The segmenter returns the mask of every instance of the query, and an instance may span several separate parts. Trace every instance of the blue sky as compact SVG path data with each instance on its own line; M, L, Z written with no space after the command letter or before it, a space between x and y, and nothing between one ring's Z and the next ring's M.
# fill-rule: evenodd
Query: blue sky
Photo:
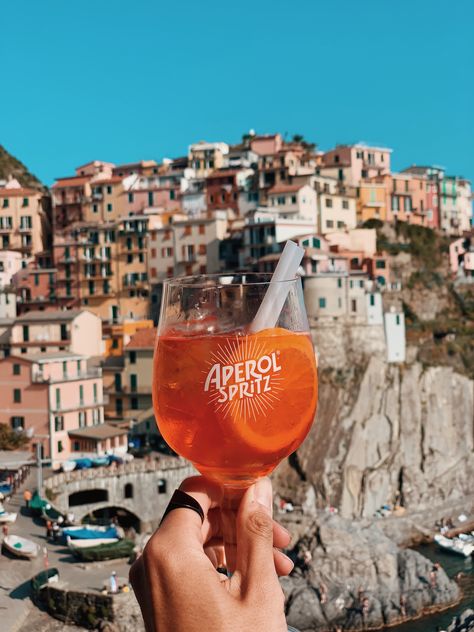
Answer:
M46 183L73 172L75 166L95 158L116 162L184 155L189 143L202 139L236 142L245 131L300 133L324 150L338 143L364 141L392 147L395 170L416 162L446 165L448 171L474 179L474 45L472 41L473 0L337 0L241 0L232 3L215 0L182 0L178 2L151 0L77 0L24 0L2 6L0 49L0 142Z

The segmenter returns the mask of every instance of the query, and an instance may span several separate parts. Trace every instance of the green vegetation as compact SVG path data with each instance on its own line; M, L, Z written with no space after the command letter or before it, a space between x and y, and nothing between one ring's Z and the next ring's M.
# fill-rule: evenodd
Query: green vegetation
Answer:
M38 190L43 190L45 187L34 175L29 172L26 166L8 152L4 147L0 145L0 179L3 179L7 180L10 176L18 180L22 186Z
M0 450L14 450L19 449L24 447L28 445L29 440L27 436L22 432L18 432L12 429L6 424L0 422Z

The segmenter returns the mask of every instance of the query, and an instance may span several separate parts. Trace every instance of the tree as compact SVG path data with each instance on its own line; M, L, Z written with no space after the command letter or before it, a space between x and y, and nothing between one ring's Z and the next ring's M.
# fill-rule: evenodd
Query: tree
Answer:
M29 439L24 432L20 431L13 430L6 424L0 422L0 450L14 450L19 449L24 447L29 443Z

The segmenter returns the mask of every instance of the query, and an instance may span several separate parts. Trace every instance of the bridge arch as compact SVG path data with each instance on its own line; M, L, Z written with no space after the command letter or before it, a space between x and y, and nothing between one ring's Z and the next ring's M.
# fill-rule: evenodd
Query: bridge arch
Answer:
M93 509L90 513L85 515L83 519L86 522L97 522L100 524L114 522L125 530L132 528L137 532L140 532L141 528L141 521L139 516L134 512L122 505L116 506L108 504L104 504L103 506Z

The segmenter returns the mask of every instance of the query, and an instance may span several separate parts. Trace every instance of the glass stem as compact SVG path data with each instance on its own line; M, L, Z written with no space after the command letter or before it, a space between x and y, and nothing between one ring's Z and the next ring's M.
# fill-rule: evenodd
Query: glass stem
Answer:
M222 531L225 555L225 567L230 575L235 571L236 565L237 543L236 523L238 510L243 496L249 485L245 486L235 487L224 486L224 493L221 512L222 520Z

